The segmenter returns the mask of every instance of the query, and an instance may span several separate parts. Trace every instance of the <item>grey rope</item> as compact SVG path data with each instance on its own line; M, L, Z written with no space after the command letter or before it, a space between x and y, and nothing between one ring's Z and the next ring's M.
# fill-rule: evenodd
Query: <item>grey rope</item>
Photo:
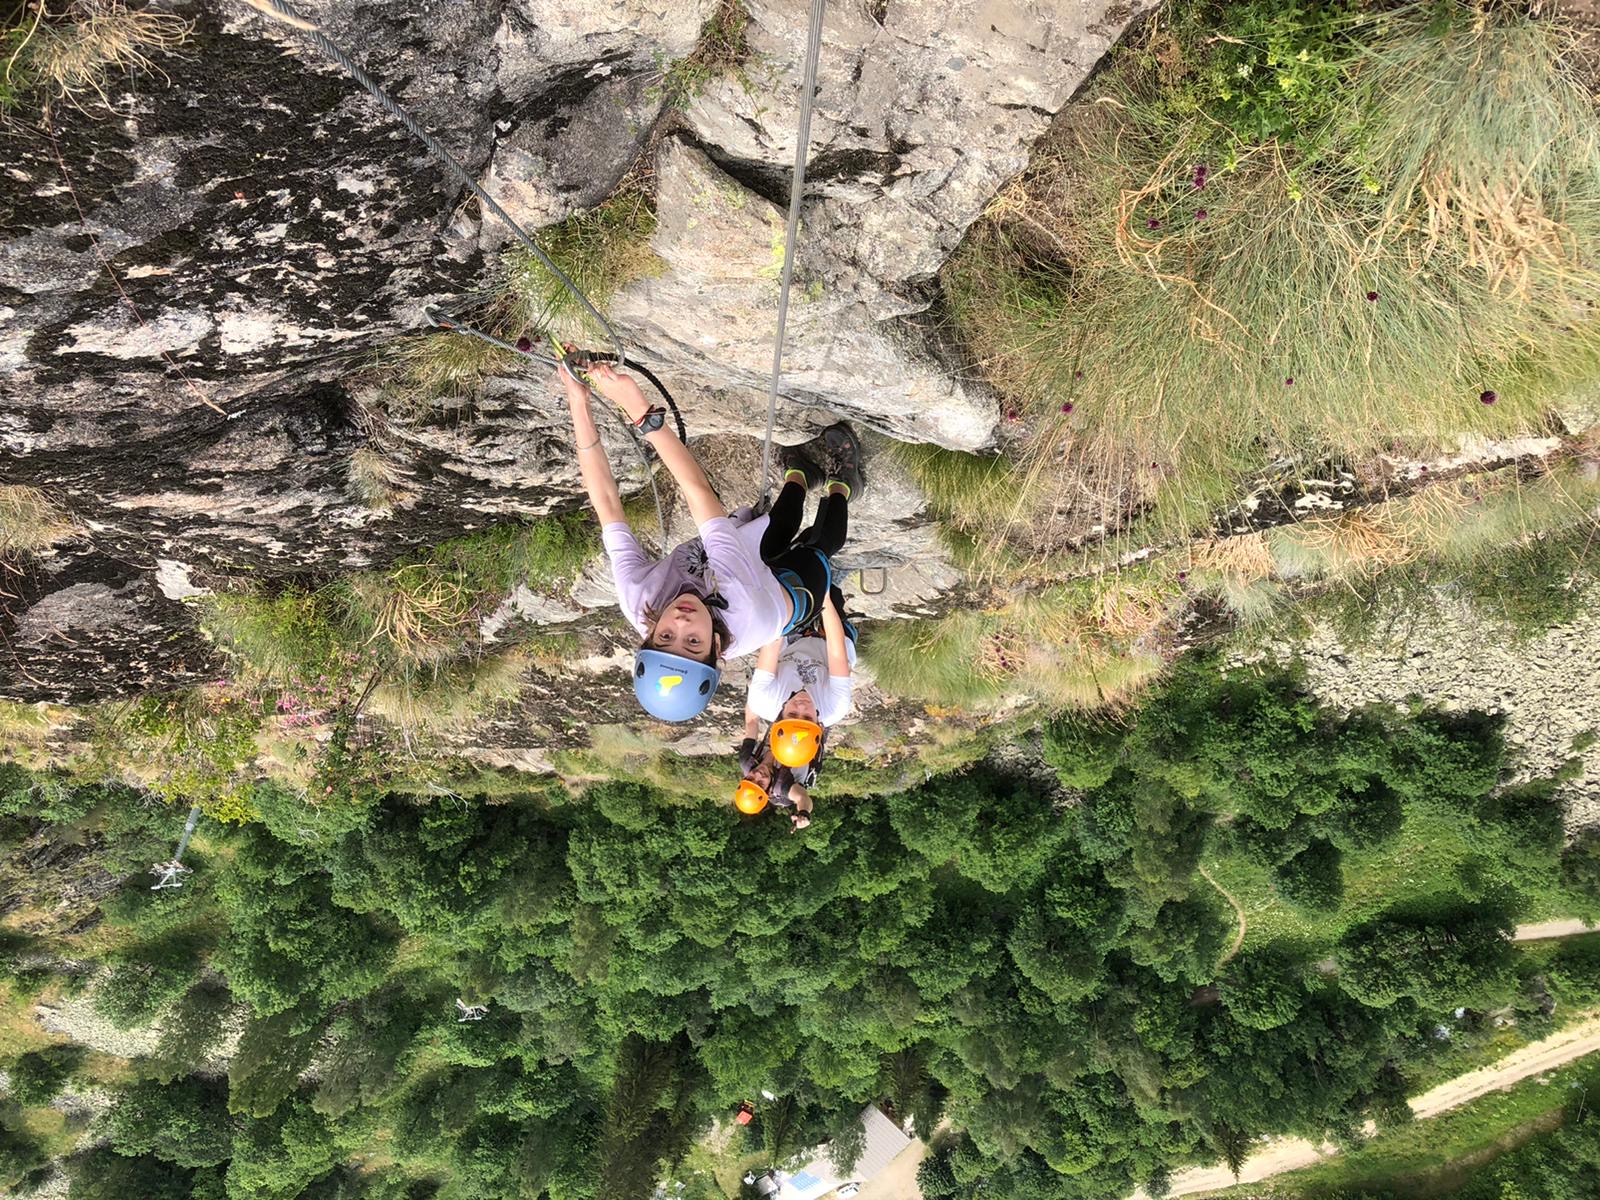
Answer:
M821 44L825 0L812 0L800 103L795 159L786 232L772 370L769 383L766 426L759 486L764 497L771 488L771 458L778 390L781 378L786 326L793 273L793 262L798 230L810 139L810 130Z
M317 47L351 76L386 111L406 128L475 195L483 206L499 218L604 331L619 365L627 365L627 357L621 340L616 331L573 280L543 250L531 236L487 193L440 141L418 123L401 104L390 95L314 23L306 19L285 0L243 0L265 16L308 34ZM647 450L635 427L616 418L627 428L652 492L664 550L669 526ZM515 347L495 339L490 339L515 353ZM602 402L615 413L614 407L602 397ZM596 396L593 388L589 387L591 398ZM475 336L485 337L474 329Z

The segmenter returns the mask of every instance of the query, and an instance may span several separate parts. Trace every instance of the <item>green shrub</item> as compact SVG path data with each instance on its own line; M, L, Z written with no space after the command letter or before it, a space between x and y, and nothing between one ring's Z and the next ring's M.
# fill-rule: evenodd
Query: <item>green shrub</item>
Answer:
M1341 851L1330 842L1318 840L1277 868L1274 878L1279 892L1286 900L1298 907L1314 911L1329 912L1338 909L1344 893Z
M59 1045L21 1055L8 1070L11 1096L18 1103L25 1106L45 1106L57 1096L68 1079L72 1077L83 1061L84 1051L80 1046Z
M204 943L195 935L179 932L114 952L112 971L95 988L94 1006L118 1028L127 1029L148 1023L160 1015L165 1008L188 990L201 970Z
M95 733L96 751L111 772L132 772L152 793L174 804L199 804L211 818L225 822L248 820L256 754L255 736L263 723L258 709L242 699L197 689L170 695L156 695L104 710Z

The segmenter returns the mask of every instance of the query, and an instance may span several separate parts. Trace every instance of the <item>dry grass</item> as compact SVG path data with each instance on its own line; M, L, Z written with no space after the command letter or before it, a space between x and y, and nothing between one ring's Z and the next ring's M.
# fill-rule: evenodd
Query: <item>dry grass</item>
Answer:
M20 485L0 485L0 557L39 551L73 534L75 527L65 511L38 489Z
M1161 629L1183 609L1182 588L1139 571L1067 586L1046 588L984 610L963 607L931 620L894 622L874 631L866 647L878 682L892 693L942 706L979 707L1007 698L1028 697L1054 709L1103 709L1123 706L1164 669L1157 645Z
M353 605L361 614L361 624L369 631L364 645L382 649L384 656L404 665L427 666L438 665L459 652L462 636L473 617L475 599L460 574L443 571L431 564L417 564L398 568L382 576L356 576L350 583Z
M1189 548L1189 571L1191 575L1212 576L1224 576L1247 583L1269 578L1273 572L1273 560L1266 538L1259 532L1219 539L1206 539L1195 542Z
M435 671L410 672L377 687L368 701L367 710L393 724L409 739L421 735L435 735L460 731L494 710L513 704L522 692L530 664L527 656L513 650L488 658L445 666Z
M407 495L400 483L401 475L397 467L387 459L381 451L371 445L361 447L352 454L349 464L347 478L351 494L368 508L381 513L391 512Z
M145 9L133 10L120 0L75 0L62 21L36 21L6 62L4 77L9 91L15 94L36 89L43 92L47 101L61 100L81 107L91 96L109 105L106 84L112 71L139 70L162 74L150 56L151 52L175 49L188 39L195 25L173 14Z
M1463 478L1428 487L1410 496L1329 519L1305 521L1276 529L1267 534L1275 575L1285 579L1357 579L1425 559L1458 567L1491 561L1511 549L1600 518L1600 479L1592 478L1582 459L1561 464L1531 480L1523 480L1511 471Z
M1337 132L1313 169L1277 143L1241 147L1197 189L1191 171L1214 131L1153 114L1132 92L1152 84L1113 77L1096 105L996 205L953 257L943 276L950 311L983 371L1021 415L1029 447L1023 478L1059 471L1062 458L1135 499L1106 506L1105 524L1117 529L1147 496L1148 537L1176 537L1204 527L1274 457L1360 459L1379 450L1450 442L1463 433L1503 435L1541 428L1545 413L1585 387L1600 363L1600 271L1584 248L1600 241L1600 122L1562 59L1564 40L1549 24L1505 15L1436 34L1414 7L1388 23L1346 80L1365 122ZM1070 234L1061 227L1061 205L1071 213Z
M1422 552L1421 546L1395 523L1384 507L1364 508L1332 520L1305 522L1273 530L1269 539L1277 572L1285 578L1343 578L1380 571L1415 560Z

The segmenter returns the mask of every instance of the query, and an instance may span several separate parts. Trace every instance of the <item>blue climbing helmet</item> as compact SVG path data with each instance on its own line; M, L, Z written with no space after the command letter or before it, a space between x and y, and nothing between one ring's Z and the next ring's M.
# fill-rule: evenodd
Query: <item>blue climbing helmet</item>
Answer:
M692 719L704 711L720 682L720 671L714 666L691 658L649 649L636 651L634 666L634 689L638 701L647 712L660 720L678 722Z

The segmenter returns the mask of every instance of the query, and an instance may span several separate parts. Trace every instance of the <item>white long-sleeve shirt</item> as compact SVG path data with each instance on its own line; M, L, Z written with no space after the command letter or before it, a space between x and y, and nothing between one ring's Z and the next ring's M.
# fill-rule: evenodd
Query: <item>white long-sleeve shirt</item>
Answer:
M698 537L679 545L663 559L650 559L626 523L616 522L603 526L602 539L611 567L621 610L643 638L649 631L646 609L664 610L675 598L689 592L703 598L716 591L728 605L718 615L730 634L722 654L729 659L751 655L780 635L793 614L788 594L760 558L760 543L769 521L765 515L752 519L716 518L701 525Z

